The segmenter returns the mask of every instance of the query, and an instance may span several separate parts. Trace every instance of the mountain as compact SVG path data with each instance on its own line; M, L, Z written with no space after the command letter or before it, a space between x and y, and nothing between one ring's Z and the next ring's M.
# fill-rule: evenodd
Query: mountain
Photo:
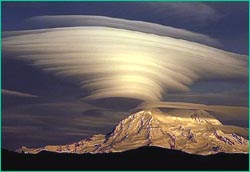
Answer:
M207 170L211 170L215 171L222 170L227 171L238 170L249 171L249 161L248 154L237 154L219 153L207 156L188 154L180 151L151 146L148 146L122 152L110 153L101 153L93 154L87 153L83 154L63 153L59 153L43 151L37 154L22 154L2 149L2 170L6 171L29 170L35 171L36 170L44 170L48 171L55 170L82 170L116 170L141 170L145 171L152 170L172 170L200 170L198 171Z
M153 146L171 149L180 150L187 153L201 155L206 155L215 154L220 152L229 153L248 153L248 140L235 133L225 133L216 126L222 126L221 122L216 119L206 111L202 110L176 111L166 113L156 109L147 109L132 114L127 118L121 121L112 132L106 135L95 135L72 144L62 145L50 145L39 148L32 148L22 147L16 151L19 152L34 154L44 151L63 153L78 153L76 154L90 153L94 154L99 153L121 152L145 146Z

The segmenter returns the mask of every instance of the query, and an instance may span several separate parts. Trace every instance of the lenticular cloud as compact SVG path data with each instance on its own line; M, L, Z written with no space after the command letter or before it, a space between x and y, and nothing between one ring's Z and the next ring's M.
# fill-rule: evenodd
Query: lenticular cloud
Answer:
M117 18L113 18L104 16L76 15L57 15L55 16L37 16L26 20L27 24L31 24L37 28L52 27L61 27L84 26L89 26L106 27L122 29L141 32L154 34L162 36L166 36L170 37L183 39L191 41L197 42L208 45L216 46L220 46L220 42L217 40L206 35L201 34L192 32L184 29L180 29L172 27L149 22L129 20Z
M239 55L221 50L197 43L181 39L149 33L121 28L104 27L96 26L55 27L54 28L9 32L4 34L5 36L2 41L2 49L4 54L8 54L8 57L25 60L43 70L77 83L84 89L88 89L90 93L85 99L89 99L94 100L103 98L118 97L132 98L147 101L158 101L162 100L163 95L170 91L188 91L191 84L198 80L243 78L247 78L247 56Z

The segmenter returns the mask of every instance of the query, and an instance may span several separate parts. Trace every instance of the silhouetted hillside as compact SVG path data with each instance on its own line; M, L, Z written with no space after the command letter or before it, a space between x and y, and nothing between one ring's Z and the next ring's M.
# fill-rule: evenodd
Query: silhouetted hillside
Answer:
M98 154L75 154L43 152L35 155L29 154L20 154L2 149L2 170L249 170L249 161L248 154L227 154L221 153L214 155L205 156L193 155L174 150L170 150L156 147L142 147L140 148L120 153Z

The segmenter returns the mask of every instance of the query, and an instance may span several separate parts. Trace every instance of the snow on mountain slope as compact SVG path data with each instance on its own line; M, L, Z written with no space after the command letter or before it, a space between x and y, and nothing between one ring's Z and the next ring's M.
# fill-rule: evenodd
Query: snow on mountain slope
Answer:
M214 154L219 152L232 153L248 153L248 140L235 133L225 133L213 126L223 125L221 123L207 112L203 110L196 110L188 111L185 113L176 113L170 114L162 112L157 109L146 109L130 115L130 116L119 123L112 132L106 135L95 135L91 137L72 144L57 146L47 146L35 149L23 147L16 151L20 152L36 154L43 150L61 153L63 152L74 153L99 153L120 152L144 146L156 146L171 149L181 150L182 151L193 154L205 155Z

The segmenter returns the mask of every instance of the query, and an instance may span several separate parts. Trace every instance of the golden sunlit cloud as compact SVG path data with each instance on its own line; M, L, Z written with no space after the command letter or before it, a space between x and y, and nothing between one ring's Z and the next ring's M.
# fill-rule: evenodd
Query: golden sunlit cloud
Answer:
M86 26L107 27L127 30L136 31L152 34L186 40L214 46L221 46L221 43L217 40L206 35L189 31L184 29L174 28L176 27L167 26L155 23L146 22L144 21L128 20L119 18L115 18L103 16L87 15L48 15L46 16L37 16L26 19L26 23L30 25L35 26L35 28L52 28L65 27ZM27 31L20 32L11 32L11 35L16 35L23 34ZM9 32L3 32L3 36L9 35ZM37 31L31 31L36 33Z
M190 41L136 31L104 27L88 26L82 27L67 27L22 31L8 32L2 40L2 46L3 52L14 58L28 61L35 66L45 71L49 72L77 83L84 89L88 89L90 93L85 99L95 100L103 98L118 97L132 98L147 101L160 101L165 94L170 91L175 91L184 92L189 90L189 86L194 82L198 80L243 78L247 78L247 56L228 52Z

